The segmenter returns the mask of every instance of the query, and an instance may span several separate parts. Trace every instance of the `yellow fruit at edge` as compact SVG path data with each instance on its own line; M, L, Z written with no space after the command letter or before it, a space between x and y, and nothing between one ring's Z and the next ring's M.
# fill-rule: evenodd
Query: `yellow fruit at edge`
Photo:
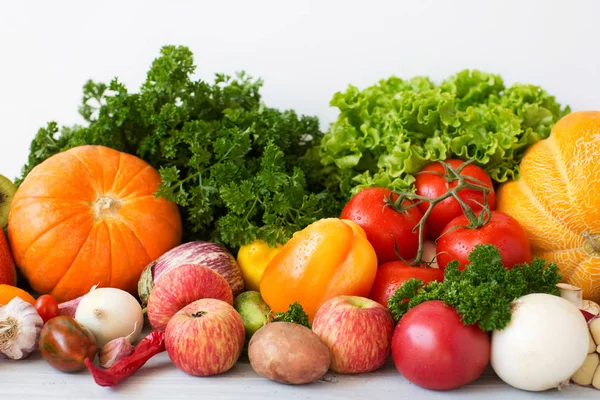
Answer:
M270 247L265 241L257 240L249 244L242 246L238 252L237 261L241 269L245 285L246 290L260 291L260 281L265 269L268 264L282 248L282 244L275 247Z
M15 297L19 297L23 300L35 306L36 301L34 297L27 292L15 286L8 285L4 284L0 284L0 306L6 305Z
M497 192L497 209L510 215L519 221L527 233L532 247L532 255L557 264L565 282L583 288L583 298L600 302L600 111L570 113L556 123L549 138L532 145L526 152L520 165L520 179L502 184Z

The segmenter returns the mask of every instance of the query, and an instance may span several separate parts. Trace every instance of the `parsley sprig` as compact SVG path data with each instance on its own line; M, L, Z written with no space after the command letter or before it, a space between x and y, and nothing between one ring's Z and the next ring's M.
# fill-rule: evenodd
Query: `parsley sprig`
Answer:
M108 84L89 81L84 85L83 104L78 108L87 125L59 128L55 122L40 130L31 144L28 162L23 169L19 184L32 168L54 154L79 145L88 144L105 145L143 158L159 171L162 182L156 195L179 204L183 219L186 240L210 240L225 244L232 250L255 239L262 239L272 245L286 242L294 232L321 218L337 215L341 209L343 199L336 197L339 191L328 191L329 184L317 151L322 137L317 117L300 116L291 110L283 111L266 106L262 101L260 92L263 82L242 72L235 75L217 74L213 82L194 79L195 67L192 52L185 46L164 46L147 73L146 80L136 93L131 92L116 78Z
M299 302L295 302L289 306L289 310L285 312L280 312L276 313L274 317L274 321L289 322L298 324L306 327L311 328L309 320L307 315L304 310L302 306Z
M461 316L465 325L477 324L483 331L502 330L511 320L511 301L531 293L546 293L556 295L560 294L556 284L560 282L562 277L556 264L547 262L538 258L533 259L531 263L514 266L510 271L503 266L499 250L491 244L477 245L469 256L469 263L464 270L460 271L458 261L452 261L445 269L443 282L434 281L424 285L423 281L413 278L403 283L389 300L388 307L397 321L410 309L428 300L441 300L448 305L454 307Z

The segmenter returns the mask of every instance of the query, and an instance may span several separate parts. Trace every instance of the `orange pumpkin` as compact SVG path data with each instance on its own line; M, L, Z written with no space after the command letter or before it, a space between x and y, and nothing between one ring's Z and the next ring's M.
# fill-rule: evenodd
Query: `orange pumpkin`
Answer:
M556 263L560 268L564 281L582 288L584 298L600 302L600 111L574 112L564 117L556 123L549 138L536 143L527 150L520 165L520 179L502 184L497 193L498 209L509 214L518 220L528 234L532 247L532 255Z
M17 191L10 208L8 234L15 262L36 292L52 294L60 302L70 300L86 293L95 285L119 288L136 295L138 278L146 265L182 241L182 224L178 208L175 204L154 196L160 181L160 176L154 168L140 158L102 146L80 146L52 156L31 170Z

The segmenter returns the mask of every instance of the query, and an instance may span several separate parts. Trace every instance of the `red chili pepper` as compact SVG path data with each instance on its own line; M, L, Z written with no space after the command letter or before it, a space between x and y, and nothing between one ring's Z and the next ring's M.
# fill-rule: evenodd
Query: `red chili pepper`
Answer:
M153 331L143 339L136 345L132 354L120 359L107 369L103 369L95 366L89 358L85 358L85 363L88 369L91 373L96 383L101 386L111 387L116 385L139 370L150 358L159 353L166 351L165 347L164 332L160 331Z

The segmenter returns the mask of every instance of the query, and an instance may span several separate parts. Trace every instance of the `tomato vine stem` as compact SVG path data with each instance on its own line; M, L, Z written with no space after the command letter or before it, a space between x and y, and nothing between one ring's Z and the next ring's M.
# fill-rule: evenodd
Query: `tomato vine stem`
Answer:
M452 197L455 199L460 206L463 213L469 222L466 226L455 226L441 235L444 235L456 228L477 229L488 223L492 215L487 196L493 189L480 180L474 177L461 175L462 169L473 161L469 159L456 168L443 161L439 161L444 169L444 174L433 171L422 171L416 174L432 174L437 175L445 179L447 190L443 195L435 198L428 198L412 192L400 192L392 191L389 196L384 199L385 207L389 207L398 212L406 212L412 208L426 202L430 204L420 220L415 226L411 232L419 231L419 242L417 254L413 261L404 260L399 254L397 250L397 245L395 241L394 242L396 253L401 260L409 265L421 265L421 261L423 254L424 240L424 229L426 222L435 206L445 200ZM482 191L484 198L484 203L475 202L482 207L478 214L458 195L461 190L471 190Z

